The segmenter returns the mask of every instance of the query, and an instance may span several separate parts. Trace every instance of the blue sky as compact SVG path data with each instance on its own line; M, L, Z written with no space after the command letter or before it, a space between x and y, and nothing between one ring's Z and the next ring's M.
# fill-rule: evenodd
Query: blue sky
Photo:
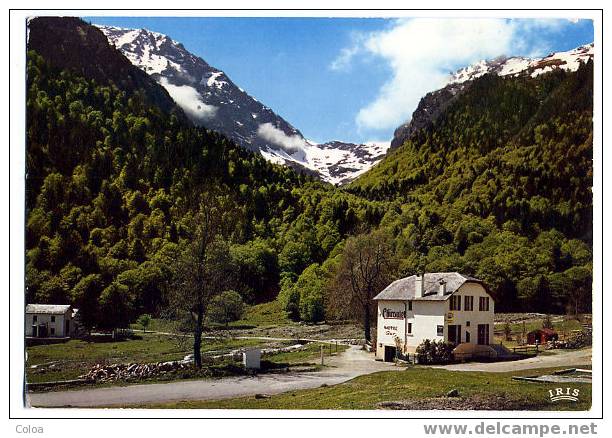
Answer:
M441 86L449 72L474 62L502 55L544 56L551 52L567 50L593 41L593 26L591 20L543 19L530 20L488 19L275 18L191 18L85 17L93 23L132 28L144 28L165 34L182 43L186 49L223 71L237 84L300 130L306 138L317 141L340 140L358 142L391 139L395 128L410 117L422 95Z

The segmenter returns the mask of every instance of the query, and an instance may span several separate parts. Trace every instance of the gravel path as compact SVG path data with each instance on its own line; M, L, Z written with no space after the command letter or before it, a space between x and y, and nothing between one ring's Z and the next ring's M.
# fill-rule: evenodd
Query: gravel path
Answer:
M473 371L496 372L510 372L520 370L563 366L572 367L590 365L592 361L592 348L583 349L570 351L558 350L549 350L550 354L539 355L535 357L518 361L498 362L484 363L472 362L468 363L438 366L433 367L456 371Z
M375 361L373 355L362 350L356 346L352 346L340 355L330 358L326 358L328 366L319 372L275 374L263 374L255 377L243 376L210 380L201 380L181 381L168 383L135 385L115 387L27 394L27 403L33 407L83 407L127 405L170 402L184 400L222 399L259 394L275 394L293 390L313 388L324 384L332 385L344 382L358 376L379 371L402 370L392 364Z

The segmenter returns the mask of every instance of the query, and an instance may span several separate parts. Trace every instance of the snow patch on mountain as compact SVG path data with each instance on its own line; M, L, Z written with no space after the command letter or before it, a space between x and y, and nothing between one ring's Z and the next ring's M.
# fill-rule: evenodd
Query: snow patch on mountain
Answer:
M269 148L260 152L268 161L279 164L289 164L294 163L300 166L320 173L323 180L335 184L343 184L348 182L365 172L380 161L386 153L390 146L390 142L368 142L358 145L334 141L322 144L318 144L312 141L304 140L294 152L290 152L285 149L280 150Z
M491 60L483 60L459 70L451 75L447 85L458 84L473 80L486 74L491 73L501 76L516 76L524 74L536 77L542 74L558 69L569 71L576 71L581 64L585 63L594 56L594 44L588 44L576 48L569 51L553 53L543 58L510 57L512 58L501 57Z

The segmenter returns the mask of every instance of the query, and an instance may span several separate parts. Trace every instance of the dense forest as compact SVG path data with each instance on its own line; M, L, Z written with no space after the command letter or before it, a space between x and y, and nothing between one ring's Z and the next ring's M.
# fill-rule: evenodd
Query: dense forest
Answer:
M223 206L223 236L229 242L235 276L234 287L249 304L274 299L278 292L280 279L294 280L310 264L323 262L343 237L362 226L376 226L385 212L383 204L343 193L288 168L269 163L262 157L245 150L218 134L192 126L147 104L136 94L130 97L113 85L101 85L67 71L54 69L33 51L28 56L26 230L26 301L31 302L71 303L82 308L97 302L100 316L116 313L105 311L117 305L117 291L127 292L121 300L130 319L144 312L156 314L163 302L171 266L183 244L191 239L190 221L203 194L214 190Z
M384 234L392 246L394 277L410 275L418 271L458 271L484 279L494 294L498 310L535 310L544 312L589 311L591 306L592 238L592 63L575 73L555 72L535 78L502 78L487 75L475 81L432 126L419 132L354 183L338 188L268 162L217 133L193 126L175 109L163 109L148 94L149 88L113 80L97 70L94 76L73 61L70 66L41 55L31 44L27 60L26 235L26 302L68 303L85 310L91 327L123 327L143 313L158 315L165 305L172 282L172 267L184 247L195 238L193 225L202 197L213 193L222 215L221 236L229 248L230 286L249 304L279 299L293 318L314 321L337 317L327 304L329 288L341 260L346 238L374 231ZM57 26L87 27L93 35L98 31L81 22L58 22Z
M484 279L495 293L499 310L530 309L543 312L561 312L569 305L590 310L592 258L592 116L593 66L591 62L574 73L557 71L536 77L504 78L489 74L474 81L466 92L453 102L431 127L420 131L402 146L390 152L381 163L350 185L346 191L368 199L388 201L390 208L382 223L396 235L397 250L402 260L400 270L403 275L421 269L429 271L459 271Z

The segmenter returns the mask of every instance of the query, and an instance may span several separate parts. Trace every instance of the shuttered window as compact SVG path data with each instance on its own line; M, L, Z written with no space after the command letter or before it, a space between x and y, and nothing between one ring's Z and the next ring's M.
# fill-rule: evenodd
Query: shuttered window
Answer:
M489 297L479 297L479 311L489 311Z
M450 299L450 310L453 311L460 311L461 309L461 296L453 295Z
M464 310L467 311L473 311L473 296L465 296L464 299Z

